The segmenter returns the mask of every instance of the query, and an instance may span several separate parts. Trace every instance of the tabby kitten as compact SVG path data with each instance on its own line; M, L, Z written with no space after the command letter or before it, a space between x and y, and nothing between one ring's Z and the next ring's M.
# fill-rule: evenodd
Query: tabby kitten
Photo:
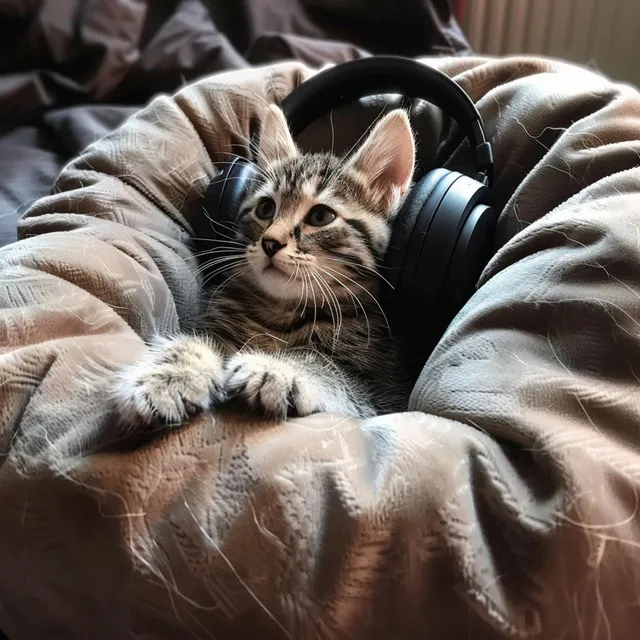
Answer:
M380 277L378 270L390 240L391 225L412 181L415 152L413 136L406 113L395 109L380 120L354 155L342 159L328 153L301 154L291 137L282 111L273 105L265 119L257 161L260 172L244 202L234 228L235 237L220 242L219 256L210 262L219 269L225 268L227 280L211 297L197 330L203 337L183 335L158 339L143 359L122 371L118 379L117 400L122 418L137 424L158 419L165 423L182 423L191 414L231 401L253 414L275 419L326 411L359 418L406 409L410 384L378 300Z

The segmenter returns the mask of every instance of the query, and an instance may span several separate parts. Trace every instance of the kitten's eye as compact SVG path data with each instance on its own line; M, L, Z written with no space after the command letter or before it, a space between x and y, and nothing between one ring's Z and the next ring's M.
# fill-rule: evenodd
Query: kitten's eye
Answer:
M309 225L318 227L327 225L337 218L337 214L331 209L324 205L316 205L312 207L307 215L305 222Z
M264 198L257 206L255 212L256 217L261 220L266 221L272 220L274 216L276 207L274 201L270 198Z

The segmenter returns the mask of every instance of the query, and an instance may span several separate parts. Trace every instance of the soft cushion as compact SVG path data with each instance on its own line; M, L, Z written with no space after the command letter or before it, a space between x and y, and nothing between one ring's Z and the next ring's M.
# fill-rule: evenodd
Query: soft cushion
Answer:
M633 638L638 629L637 578L640 568L638 520L640 401L640 97L636 91L574 66L540 58L425 60L459 81L477 103L494 146L496 169L492 198L501 213L495 256L483 274L479 290L454 321L422 371L407 413L358 422L323 414L271 426L208 415L146 441L119 430L106 389L117 368L141 356L151 335L193 328L198 287L190 241L208 181L231 150L242 149L268 103L280 99L314 70L294 62L207 78L170 97L162 95L63 169L51 195L33 204L20 225L21 241L0 252L0 626L11 639L362 638ZM468 146L449 141L450 123L438 110L417 104L413 110L422 165L469 169ZM381 100L371 99L344 108L319 121L300 137L305 148L327 148L333 139L338 149L348 149L379 113Z

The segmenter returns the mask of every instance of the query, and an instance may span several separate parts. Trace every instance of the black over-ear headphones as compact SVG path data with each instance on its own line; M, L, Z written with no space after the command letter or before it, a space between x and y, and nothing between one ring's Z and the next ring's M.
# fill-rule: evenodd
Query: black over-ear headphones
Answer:
M431 350L454 316L474 292L477 281L493 252L493 242L497 217L489 202L493 165L491 145L486 139L482 119L473 102L460 86L444 74L415 60L392 56L373 56L336 65L311 77L284 99L281 105L294 139L313 121L331 110L363 97L391 93L424 99L438 107L457 122L471 144L475 158L475 172L473 177L441 168L431 170L414 184L397 216L384 265L380 265L381 273L391 286L383 285L383 305L388 314L397 318L404 328L415 335L419 332L421 345ZM257 175L257 168L245 158L236 155L211 182L206 195L205 207L215 221L233 220L238 213L250 180Z

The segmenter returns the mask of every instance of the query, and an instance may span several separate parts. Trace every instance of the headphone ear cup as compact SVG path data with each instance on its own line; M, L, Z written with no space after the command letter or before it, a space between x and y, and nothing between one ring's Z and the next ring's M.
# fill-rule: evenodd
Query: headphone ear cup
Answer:
M426 196L412 226L412 233L405 242L405 258L398 281L394 310L404 331L412 335L412 344L424 355L432 350L453 317L471 293L482 261L490 251L495 230L495 216L489 204L489 189L483 184L458 172L442 169L424 178L429 178L429 190L424 192Z
M400 289L403 282L403 275L408 256L410 241L414 234L419 217L423 211L426 203L435 188L443 178L450 173L447 169L438 168L429 172L414 184L397 214L395 219L383 269L385 278L387 282L383 289L383 297L390 302L406 297Z
M448 177L443 179L433 193L427 206L434 210L420 215L430 215L432 219L427 232L421 244L421 249L413 281L413 295L419 304L430 311L443 308L442 301L447 295L447 278L455 247L468 218L476 206L489 203L489 189L483 184L465 175L452 171Z
M249 184L258 175L258 168L251 161L236 155L211 181L207 189L204 202L204 208L208 219L202 222L208 223L208 238L215 239L223 230L224 225L236 219L243 201L246 196Z
M467 219L459 236L453 252L445 286L450 317L454 316L474 293L479 279L484 269L494 253L495 231L498 217L494 209L486 204L481 204L474 207Z
M450 221L438 213L442 211L443 200L455 182L462 174L444 169L438 169L424 177L429 180L429 190L425 192L425 197L420 208L411 234L406 243L406 255L397 289L400 302L411 307L431 307L428 290L419 291L433 284L433 279L438 271L437 267L440 263L438 256L442 251L440 245L446 234L446 229L442 229L444 223Z
M203 215L198 215L192 224L195 233L194 246L198 254L202 256L211 248L211 241L231 234L229 223L236 220L250 183L258 175L258 169L253 163L239 156L235 156L210 182L205 195L203 205ZM201 263L205 277L209 275L208 270L204 267L207 259L203 259ZM216 282L214 277L210 282Z

